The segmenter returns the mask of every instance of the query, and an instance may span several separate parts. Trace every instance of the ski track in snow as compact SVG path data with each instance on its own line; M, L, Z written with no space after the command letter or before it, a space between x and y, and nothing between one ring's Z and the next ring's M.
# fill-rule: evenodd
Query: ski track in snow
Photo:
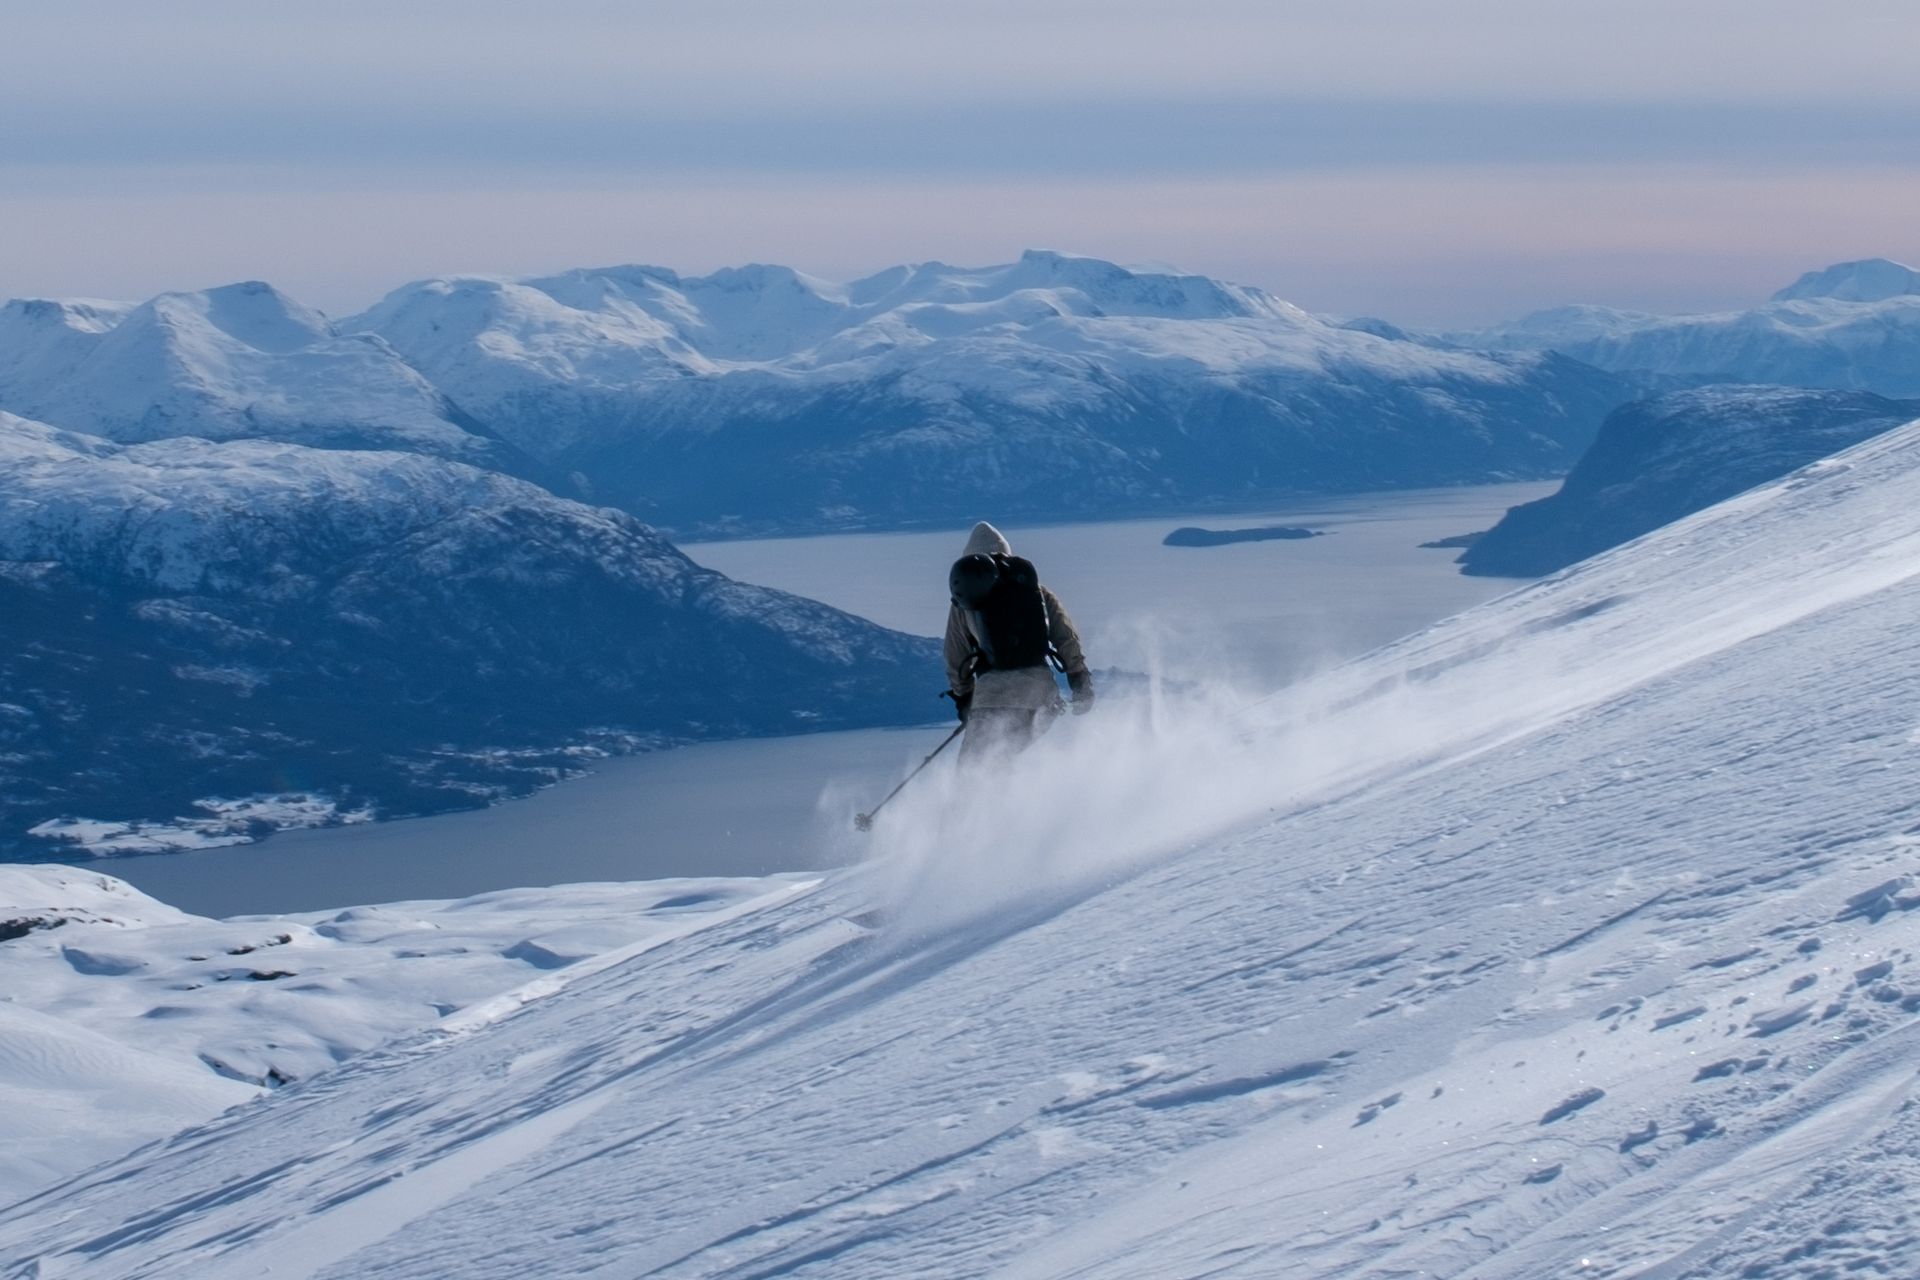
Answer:
M1191 814L1188 842L931 915L858 923L889 882L884 863L838 875L624 957L465 1028L401 1040L2 1212L0 1246L10 1280L122 1276L507 1277L1285 1276L1624 1277L1915 1275L1920 1228L1908 1215L1920 1163L1913 1055L1920 1046L1920 745L1920 423L1497 601L1276 702L1300 724L1267 730L1246 751L1272 766L1271 792ZM1290 765L1325 744L1305 784Z
M584 1097L477 1139L463 1149L461 1160L441 1160L406 1178L398 1173L380 1178L368 1188L354 1188L337 1211L313 1215L297 1229L275 1238L270 1272L276 1277L305 1278L406 1226L416 1218L444 1204L494 1172L537 1153L604 1107L612 1098L603 1094ZM243 1254L224 1267L217 1266L205 1274L207 1280L246 1280L260 1273L260 1259Z

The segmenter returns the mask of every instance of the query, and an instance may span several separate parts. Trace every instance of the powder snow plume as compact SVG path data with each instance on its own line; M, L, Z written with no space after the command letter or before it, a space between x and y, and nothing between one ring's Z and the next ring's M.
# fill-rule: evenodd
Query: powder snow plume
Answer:
M897 797L875 821L870 847L843 843L847 860L871 857L892 926L908 933L938 931L1001 912L1069 901L1229 830L1311 806L1378 781L1461 760L1830 607L1877 592L1914 574L1920 564L1920 538L1886 535L1867 522L1848 534L1859 545L1845 572L1831 572L1833 547L1820 545L1770 563L1728 553L1715 574L1674 573L1644 543L1714 542L1716 523L1750 518L1755 509L1786 500L1803 509L1850 501L1849 464L1829 459L1585 563L1581 570L1533 583L1468 613L1263 698L1227 685L1153 676L1142 693L1106 698L1086 717L1064 717L1028 751L996 767L962 768L951 750ZM1866 458L1901 445L1885 438L1839 456ZM824 802L844 823L849 797L835 794ZM1649 629L1647 609L1682 625Z

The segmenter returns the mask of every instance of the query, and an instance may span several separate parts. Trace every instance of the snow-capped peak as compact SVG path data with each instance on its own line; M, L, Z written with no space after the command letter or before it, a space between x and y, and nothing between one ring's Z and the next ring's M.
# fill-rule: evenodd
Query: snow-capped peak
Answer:
M102 333L112 328L138 305L133 303L87 299L14 298L0 305L0 341L10 342L27 333L57 328L89 333Z
M126 442L186 436L214 439L265 437L335 448L398 448L445 456L523 473L533 465L491 439L475 434L442 395L378 336L340 333L323 314L262 281L245 281L203 290L165 293L137 305L83 301L17 300L0 309L0 408L59 427Z
M258 351L288 353L335 336L334 329L322 313L301 303L263 281L245 281L200 291L162 294L146 305L171 320L191 317Z
M1849 302L1878 302L1901 296L1920 294L1920 273L1903 264L1882 257L1834 264L1822 270L1807 272L1791 285L1775 293L1771 300L1775 302L1814 298L1825 298Z
M137 308L136 304L72 299L17 298L0 305L0 406L34 412L49 390L74 379L80 367L104 337Z
M598 497L680 530L819 527L825 521L899 520L911 503L913 520L973 513L979 501L1006 502L1006 476L1028 475L1039 509L1087 508L1089 483L1118 496L1097 499L1120 508L1189 481L1107 434L1120 421L1160 428L1195 412L1278 428L1192 438L1175 451L1229 486L1323 487L1365 449L1351 444L1328 466L1273 444L1302 430L1292 388L1318 383L1314 434L1324 442L1334 400L1352 406L1359 431L1411 416L1482 440L1545 441L1554 454L1562 447L1541 422L1565 422L1579 443L1620 389L1565 362L1478 354L1334 327L1260 289L1199 275L1126 267L1102 259L1031 249L1013 261L975 268L920 261L840 284L761 264L687 277L649 267L592 268L520 280L475 277L409 284L340 329L379 335L463 410L533 457L586 478ZM1514 418L1501 402L1529 403L1539 378L1561 382L1544 413L1530 406ZM972 462L1000 449L1014 450L965 479ZM1544 464L1507 460L1497 474L1523 474ZM1383 484L1385 471L1365 463L1366 484ZM1444 394L1402 391L1439 382Z
M1920 272L1884 258L1838 264L1807 274L1763 304L1749 309L1694 315L1654 315L1594 306L1555 307L1487 330L1446 335L1459 344L1503 350L1552 350L1603 369L1628 375L1697 381L1776 384L1865 391L1896 398L1920 398L1920 368L1914 358L1916 336L1920 336Z
M998 323L1026 324L1052 316L1131 317L1170 320L1266 319L1311 326L1306 314L1260 290L1200 276L1133 270L1096 258L1029 249L1016 262L969 269L936 262L897 266L842 285L781 266L755 263L691 277L651 265L586 268L515 281L478 277L418 282L395 291L370 311L342 322L344 330L380 332L420 367L437 370L450 333L492 334L494 345L564 381L588 375L588 381L621 381L607 357L639 359L626 376L716 372L724 365L787 363L808 368L919 340L911 335L951 335Z

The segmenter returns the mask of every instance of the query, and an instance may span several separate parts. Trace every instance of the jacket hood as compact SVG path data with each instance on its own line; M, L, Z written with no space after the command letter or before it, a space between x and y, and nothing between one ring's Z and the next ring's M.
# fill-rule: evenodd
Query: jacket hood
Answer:
M983 521L976 524L970 534L962 555L988 554L1011 555L1011 547L1007 539L990 523Z

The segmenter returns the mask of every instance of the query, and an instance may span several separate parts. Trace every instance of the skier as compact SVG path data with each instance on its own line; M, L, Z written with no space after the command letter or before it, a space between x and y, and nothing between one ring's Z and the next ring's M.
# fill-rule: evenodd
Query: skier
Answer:
M1094 689L1076 628L1055 594L1040 584L1032 563L1013 555L1007 540L990 522L977 523L950 575L951 602L943 647L950 694L966 731L961 750L962 761L1021 750L1046 729L1063 708L1054 674L1055 665L1068 676L1074 714L1083 714L1093 707Z

